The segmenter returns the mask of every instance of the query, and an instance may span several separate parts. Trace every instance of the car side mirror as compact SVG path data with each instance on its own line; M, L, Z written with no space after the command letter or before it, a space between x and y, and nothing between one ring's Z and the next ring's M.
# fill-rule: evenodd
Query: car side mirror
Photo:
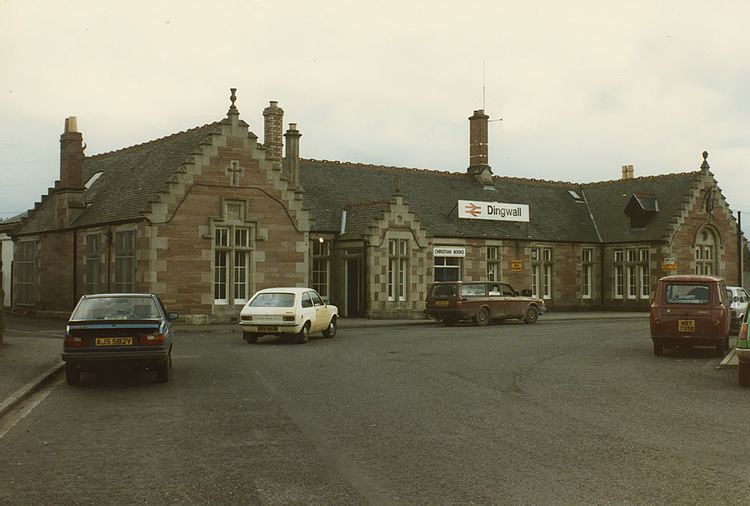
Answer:
M167 320L170 321L174 321L179 319L179 314L175 312L169 312L167 316Z
M733 298L733 302L737 302L739 301L739 297L735 296Z

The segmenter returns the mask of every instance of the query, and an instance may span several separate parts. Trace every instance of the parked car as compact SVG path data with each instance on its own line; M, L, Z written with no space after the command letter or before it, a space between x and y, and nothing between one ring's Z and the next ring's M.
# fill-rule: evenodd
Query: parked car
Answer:
M650 309L650 331L655 355L662 355L665 348L702 346L709 346L714 348L717 356L723 356L728 352L731 315L725 284L722 278L712 276L692 275L675 275L661 278L658 282L653 302Z
M62 359L65 363L66 380L69 385L78 385L81 372L108 368L119 363L155 371L157 381L167 383L172 365L171 353L173 342L172 320L178 320L178 314L168 312L156 294L108 294L86 295L79 300L67 324L63 347Z
M295 342L302 344L308 342L310 335L320 331L324 337L333 338L337 332L338 308L334 305L326 304L318 293L311 288L286 287L264 289L256 292L241 310L239 323L242 327L244 340L253 345L261 335L272 335L288 338L293 338Z
M736 355L738 359L738 366L739 386L744 387L750 386L750 340L749 327L748 322L750 321L747 310L743 317L737 339L736 350Z
M750 301L750 296L743 287L728 286L727 290L731 304L730 306L732 313L731 331L738 331L740 324L743 320L744 316L747 312L748 308L748 304Z
M527 323L533 323L546 311L546 307L542 299L528 295L522 295L508 283L494 282L456 282L435 282L428 288L426 299L426 313L447 325L451 325L463 320L471 320L480 326L487 325L491 320L520 319Z

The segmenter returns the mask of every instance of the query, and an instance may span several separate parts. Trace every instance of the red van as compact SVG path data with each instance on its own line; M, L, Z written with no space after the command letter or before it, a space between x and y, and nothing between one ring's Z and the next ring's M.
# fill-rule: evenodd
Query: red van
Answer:
M664 348L703 346L714 347L717 356L723 356L728 352L731 317L730 303L723 278L713 276L691 275L675 275L661 278L658 282L653 303L650 309L650 331L655 355L662 355Z

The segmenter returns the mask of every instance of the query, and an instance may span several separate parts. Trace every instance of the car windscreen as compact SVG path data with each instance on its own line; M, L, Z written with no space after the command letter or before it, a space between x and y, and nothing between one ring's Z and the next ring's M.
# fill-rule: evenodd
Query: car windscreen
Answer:
M705 284L668 284L666 288L666 302L669 304L688 304L705 305L709 303L709 295L710 293L709 286Z
M451 284L445 285L434 285L431 291L431 295L433 298L444 297L456 297L456 286Z
M268 293L260 293L255 296L248 305L248 307L294 307L295 296L293 293L279 292L270 292Z
M155 301L149 297L94 297L82 299L71 317L71 320L128 320L157 319L161 318L161 314Z

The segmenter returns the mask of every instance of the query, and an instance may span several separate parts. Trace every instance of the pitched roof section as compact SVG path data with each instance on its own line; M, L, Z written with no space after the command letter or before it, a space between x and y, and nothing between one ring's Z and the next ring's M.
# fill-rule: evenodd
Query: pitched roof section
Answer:
M691 172L590 183L583 186L583 190L599 230L604 243L642 241L656 241L664 239L671 219L678 215L689 196L690 190L701 178L701 171ZM652 210L658 200L658 211L654 211L643 227L631 228L631 219L623 212L634 195L640 196L639 201L643 203L645 209Z
M163 138L115 151L84 158L83 165L83 183L87 182L97 172L103 173L85 193L86 208L71 226L92 226L114 222L142 219L141 211L147 207L154 194L162 190L167 182L189 157L198 145L211 134L219 133L219 123L212 123ZM29 218L22 226L20 233L37 233L55 228L55 194L51 191L30 214Z
M388 201L399 190L432 236L475 238L514 239L552 241L599 242L596 232L585 203L576 201L567 190L580 190L580 185L525 179L494 177L494 187L484 187L470 174L311 160L300 160L300 179L305 192L306 205L310 207L313 231L337 231L340 225L341 210L352 204L376 200ZM456 210L458 200L489 201L530 205L530 223L463 219L458 218Z

